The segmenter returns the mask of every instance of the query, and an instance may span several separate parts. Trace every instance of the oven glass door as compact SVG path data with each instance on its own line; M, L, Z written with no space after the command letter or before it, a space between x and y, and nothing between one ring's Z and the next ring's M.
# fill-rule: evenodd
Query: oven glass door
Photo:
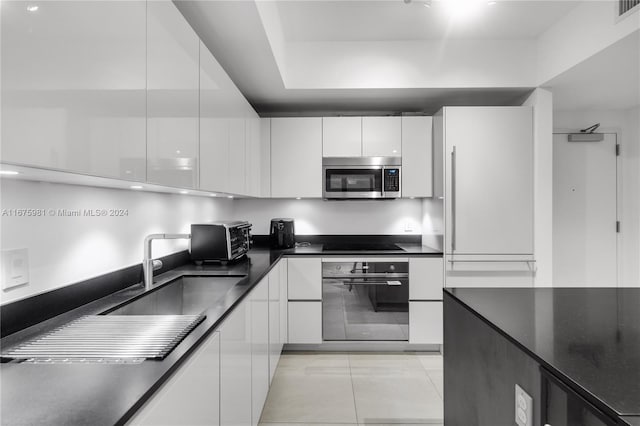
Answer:
M329 197L336 197L340 198L351 197L381 197L383 190L382 167L376 168L325 168L325 195Z
M323 267L323 341L408 341L408 324L409 320L408 309L408 262L324 262Z

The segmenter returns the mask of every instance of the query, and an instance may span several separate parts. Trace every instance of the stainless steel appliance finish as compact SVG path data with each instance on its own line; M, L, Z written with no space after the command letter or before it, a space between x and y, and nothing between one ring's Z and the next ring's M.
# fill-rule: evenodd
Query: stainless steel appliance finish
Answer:
M22 359L32 362L90 362L121 361L145 359L162 359L194 328L204 319L205 315L98 315L86 316L65 325L41 337L27 342L14 349L4 352L1 356L17 359Z
M323 162L323 198L328 199L392 199L401 197L401 157L324 157Z
M191 239L191 234L151 234L146 237L144 241L143 266L143 278L146 291L147 290L151 289L153 284L153 271L159 269L163 266L162 261L152 259L152 241L158 239Z
M322 268L323 280L323 341L408 341L409 274L408 260L399 260L364 260L332 262L323 262Z
M252 226L248 221L222 221L209 224L191 224L191 259L197 262L210 261L227 261L234 260L246 254L251 247L251 237L250 230Z

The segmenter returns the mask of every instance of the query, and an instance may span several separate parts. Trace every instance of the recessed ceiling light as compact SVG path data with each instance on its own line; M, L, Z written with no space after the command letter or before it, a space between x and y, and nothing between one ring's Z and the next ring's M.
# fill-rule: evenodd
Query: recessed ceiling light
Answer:
M138 190L143 189L143 186L139 185L133 185L129 187L132 189Z
M35 12L39 10L39 6L35 5L30 5L25 9L29 12Z
M208 194L212 197L216 197L218 195L214 193L210 193L212 194Z
M301 200L301 197L296 197L296 200Z
M232 195L228 195L227 198L232 199L235 197Z
M497 4L497 1L495 0L488 0L487 4L491 6Z
M181 193L179 194L187 195L185 194L189 194L189 191L183 190L179 192Z
M0 170L0 174L3 175L18 175L19 173L20 172L8 170Z
M441 2L445 10L451 19L458 21L465 21L469 19L480 12L480 8L485 4L483 0L442 0Z

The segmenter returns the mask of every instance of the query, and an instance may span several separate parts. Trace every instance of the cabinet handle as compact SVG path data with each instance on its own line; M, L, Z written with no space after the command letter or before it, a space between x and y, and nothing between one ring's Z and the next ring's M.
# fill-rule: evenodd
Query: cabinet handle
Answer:
M452 219L451 230L451 245L452 253L456 248L456 147L453 145L451 155L451 215Z

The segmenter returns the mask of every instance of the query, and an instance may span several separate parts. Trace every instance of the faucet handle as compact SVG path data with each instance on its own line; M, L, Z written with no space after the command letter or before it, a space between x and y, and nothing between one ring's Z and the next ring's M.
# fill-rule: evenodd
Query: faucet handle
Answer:
M152 261L153 269L154 271L162 268L163 267L163 263L161 260L157 259L156 259Z

